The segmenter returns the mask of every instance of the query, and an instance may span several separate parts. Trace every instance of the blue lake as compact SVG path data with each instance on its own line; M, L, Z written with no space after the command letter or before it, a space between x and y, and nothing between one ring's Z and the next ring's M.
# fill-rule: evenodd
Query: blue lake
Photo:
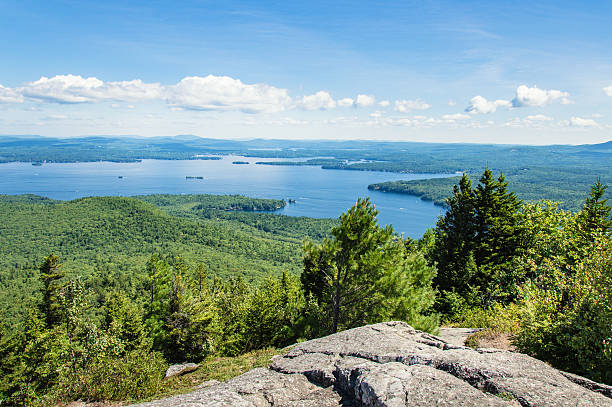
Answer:
M380 212L378 221L382 224L392 224L395 230L411 237L420 237L425 230L433 226L438 216L443 212L442 208L413 196L367 190L368 184L386 181L444 177L449 175L415 174L400 174L381 172L337 170L325 170L318 166L290 166L256 165L255 161L277 161L273 159L233 156L226 156L219 160L146 160L136 163L93 162L89 163L46 163L41 166L34 166L29 163L0 163L0 194L34 194L62 200L69 200L81 197L114 195L127 196L158 193L179 194L239 194L259 198L296 199L296 204L289 204L277 213L293 216L326 217L336 218L359 198L369 196ZM249 165L235 165L232 161L248 161ZM189 179L185 177L203 177L203 179Z

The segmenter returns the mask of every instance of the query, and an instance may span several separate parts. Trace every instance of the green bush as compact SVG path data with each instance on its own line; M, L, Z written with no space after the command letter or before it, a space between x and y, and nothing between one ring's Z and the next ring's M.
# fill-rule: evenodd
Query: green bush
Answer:
M107 356L93 362L80 371L73 386L77 387L75 395L82 399L95 401L112 400L136 400L145 398L155 395L161 387L163 376L167 365L160 353L143 350L135 350L122 357Z
M612 384L612 238L601 235L587 250L583 259L566 270L567 264L555 261L550 261L540 268L541 275L539 279L526 285L521 292L522 322L516 342L520 350L547 361L560 369L574 372L598 381Z

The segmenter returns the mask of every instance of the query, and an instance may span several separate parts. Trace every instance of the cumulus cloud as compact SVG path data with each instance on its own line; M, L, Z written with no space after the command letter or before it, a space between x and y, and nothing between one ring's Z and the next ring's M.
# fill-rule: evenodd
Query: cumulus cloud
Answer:
M517 89L513 99L509 101L500 99L501 100L490 101L480 95L473 97L465 111L472 114L483 113L493 113L500 107L512 108L529 107L540 107L558 101L562 104L569 104L573 103L569 98L569 93L557 90L550 90L540 89L535 86L531 87L524 85L520 85Z
M359 94L356 99L355 101L355 105L359 107L366 107L374 105L376 100L374 96L362 94Z
M341 107L348 107L353 106L354 102L355 101L351 98L343 98L337 101L337 105Z
M328 91L320 91L312 95L304 96L299 104L303 108L307 110L324 110L331 109L336 107L336 103L331 96Z
M106 82L94 77L84 77L77 75L58 75L50 78L42 77L36 81L27 83L22 87L11 89L0 86L0 102L20 102L26 99L43 102L74 104L79 103L93 103L106 101L121 102L139 102L153 100L161 100L176 108L199 110L237 110L247 112L272 112L281 111L291 106L292 101L286 89L278 88L265 84L246 84L239 80L226 76L186 77L176 84L165 86L158 83L145 83L140 80ZM335 105L330 96L324 104L322 100L326 96L326 92L320 92L305 99L309 107L318 100L320 107Z
M19 103L23 102L23 96L14 90L10 88L7 88L1 85L0 86L0 103Z
M400 112L408 112L412 110L425 110L430 108L432 106L425 102L417 99L418 100L396 100L395 103L394 110Z
M185 77L176 85L166 87L167 102L172 105L194 110L218 110L222 111L237 110L249 113L268 112L276 112L284 110L291 104L291 100L286 89L278 88L265 84L245 84L240 80L225 76L217 76L209 75L205 77Z
M26 97L37 100L60 103L90 103L108 100L123 101L134 101L160 98L162 91L162 86L157 83L146 84L140 80L113 82L104 82L94 77L83 78L77 75L58 75L51 78L43 77L36 81L28 83L18 89L19 93Z
M605 92L607 96L612 96L612 85L611 85L607 87L604 87L603 90Z
M466 112L474 114L483 113L492 113L496 111L498 107L511 107L511 102L504 100L500 100L490 101L483 97L479 95L471 99L470 103L465 110Z
M471 116L464 114L459 113L455 114L447 114L442 116L442 119L447 120L453 120L451 121L460 120L467 120L471 118Z
M69 74L50 77L42 77L38 80L26 83L22 87L8 88L0 85L0 103L20 103L27 100L48 103L71 104L113 102L110 106L114 108L126 107L133 108L136 102L157 100L167 103L171 110L195 110L240 111L249 113L278 112L289 109L300 108L307 110L325 110L337 107L367 107L376 105L376 99L373 95L360 94L355 98L345 98L335 101L327 90L297 98L290 97L287 89L279 88L263 83L247 84L238 79L225 76L209 75L205 77L194 76L186 77L174 85L162 85L158 83L146 83L140 80L105 82L95 77L85 77ZM377 104L382 107L390 106L390 102L385 100ZM121 105L120 102L131 104Z
M575 127L599 127L599 125L595 120L578 117L571 117L569 121L566 123L570 126Z
M511 101L513 107L538 106L543 106L558 100L563 104L568 104L572 103L569 97L569 93L557 90L548 90L540 89L534 86L530 88L525 85L522 85L517 88L515 97Z

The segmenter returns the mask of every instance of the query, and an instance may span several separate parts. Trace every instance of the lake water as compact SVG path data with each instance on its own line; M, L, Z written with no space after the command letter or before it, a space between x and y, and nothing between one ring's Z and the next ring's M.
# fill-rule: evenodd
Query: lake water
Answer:
M380 212L378 221L382 224L392 224L395 230L411 237L419 237L428 228L432 227L443 209L413 196L367 190L367 186L372 183L404 179L419 179L449 176L426 174L401 174L382 172L335 170L325 170L318 166L290 166L256 165L255 161L276 161L272 159L234 156L226 156L219 160L144 160L138 163L93 162L89 163L46 163L41 166L34 166L29 163L0 163L0 194L34 194L62 200L68 200L88 196L104 196L113 195L128 196L159 193L178 194L239 194L259 198L296 199L296 204L289 204L277 213L293 216L326 217L336 218L359 198L369 196ZM235 165L232 161L247 161L249 165ZM204 179L186 179L187 175Z

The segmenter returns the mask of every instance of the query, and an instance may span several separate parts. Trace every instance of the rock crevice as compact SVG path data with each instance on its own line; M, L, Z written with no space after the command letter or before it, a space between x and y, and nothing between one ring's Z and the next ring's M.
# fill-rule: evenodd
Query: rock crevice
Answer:
M187 394L138 405L142 407L191 406L270 406L274 407L311 406L371 406L375 407L420 406L612 406L609 387L561 372L536 359L519 353L489 349L475 350L447 342L440 338L417 330L402 322L388 322L356 328L296 345L286 355L275 358L269 369L263 368L255 369L226 382L214 384Z

